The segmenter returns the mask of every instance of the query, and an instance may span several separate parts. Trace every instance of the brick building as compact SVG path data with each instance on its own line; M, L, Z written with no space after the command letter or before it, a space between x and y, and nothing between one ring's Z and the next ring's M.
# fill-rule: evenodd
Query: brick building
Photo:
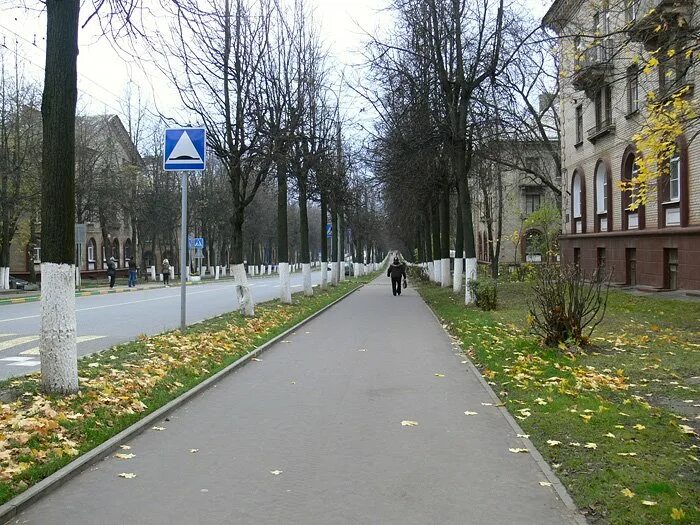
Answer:
M562 37L560 42L562 147L563 231L560 241L562 260L579 264L587 272L601 266L612 271L612 281L617 284L657 290L666 289L700 290L700 142L689 140L698 130L690 129L677 139L675 151L651 192L647 204L634 211L628 210L629 194L620 191L620 180L631 180L636 174L635 158L645 153L636 150L633 137L642 127L646 114L646 94L650 92L663 99L684 88L692 98L696 69L681 50L697 23L693 0L612 0L605 2L574 0L556 0L544 18L544 24ZM643 73L644 51L658 50L661 63L649 74Z

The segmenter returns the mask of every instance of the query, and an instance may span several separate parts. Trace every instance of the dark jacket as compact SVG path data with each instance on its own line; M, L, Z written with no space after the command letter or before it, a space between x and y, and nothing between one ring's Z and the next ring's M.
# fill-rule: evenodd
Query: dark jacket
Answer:
M393 279L397 279L406 278L406 272L405 265L401 263L396 264L392 263L388 268L387 273L387 277L391 277Z
M116 276L116 265L114 262L110 261L108 264L107 271L107 275L111 277L114 276Z
M128 263L129 270L137 270L137 265L135 259L131 258L133 259L130 259L129 264Z

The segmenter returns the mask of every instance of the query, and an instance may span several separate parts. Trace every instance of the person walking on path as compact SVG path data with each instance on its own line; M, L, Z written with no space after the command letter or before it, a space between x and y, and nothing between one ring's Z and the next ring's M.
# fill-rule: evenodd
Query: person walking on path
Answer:
M399 257L394 257L393 263L389 267L387 271L387 277L391 277L392 287L392 292L394 296L401 295L401 289L402 277L405 282L406 278L406 272L405 265L399 261Z
M162 262L162 269L164 285L165 287L169 287L170 269L169 261L166 257Z
M132 257L129 261L128 265L129 271L129 276L128 287L135 287L137 279L137 269L138 269L135 258Z
M107 271L107 275L109 278L109 287L112 288L114 287L116 276L116 265L115 258L111 257L109 262L108 265Z

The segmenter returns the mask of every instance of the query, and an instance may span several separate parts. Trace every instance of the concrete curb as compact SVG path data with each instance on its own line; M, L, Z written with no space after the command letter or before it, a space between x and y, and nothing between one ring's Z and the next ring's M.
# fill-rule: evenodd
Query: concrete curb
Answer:
M272 339L248 353L215 374L166 404L98 446L87 452L59 470L4 504L0 508L0 523L6 523L35 501L55 490L88 467L99 461L114 451L124 442L143 432L149 427L182 405L209 388L223 378L289 335L363 287L365 283L358 283L358 286Z
M517 438L521 439L543 474L567 509L572 513L572 517L578 525L589 525L588 521L577 506L565 487L545 460L529 438ZM455 341L455 339L444 326L444 321L440 319L430 306L419 293L418 294L448 337L451 339L460 350L467 363L467 367L473 374L484 388L498 409L516 434L525 434L525 432L519 425L505 406L501 406L503 403L479 371L463 348L461 344Z

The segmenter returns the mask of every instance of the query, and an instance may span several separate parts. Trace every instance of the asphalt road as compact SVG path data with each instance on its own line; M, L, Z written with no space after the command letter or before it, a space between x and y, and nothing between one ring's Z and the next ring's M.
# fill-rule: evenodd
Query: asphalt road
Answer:
M73 478L17 516L9 523L42 525L191 524L356 524L563 525L575 523L573 512L563 504L552 487L539 484L547 478L532 454L512 453L509 449L527 445L497 406L487 386L467 366L421 298L410 288L400 297L391 297L389 281L382 277L336 305L260 356L176 410L155 429L148 430L129 441L131 459L107 458ZM119 473L135 474L131 479L120 478ZM404 426L401 421L416 421L416 426ZM479 412L468 417L464 410Z
M174 283L170 288L147 289L134 292L80 297L76 298L78 354L82 355L106 349L116 344L132 340L143 334L150 335L178 328L180 321L180 287ZM40 366L39 356L40 306L39 301L19 304L0 305L0 380L38 370ZM235 310L238 304L234 292L233 280L222 280L196 286L189 286L187 290L187 320L189 324ZM251 283L254 299L259 302L277 298L279 294L279 277L272 276L252 279ZM291 275L292 293L302 291L302 276L300 272ZM320 272L312 272L312 280L314 284L320 283Z

